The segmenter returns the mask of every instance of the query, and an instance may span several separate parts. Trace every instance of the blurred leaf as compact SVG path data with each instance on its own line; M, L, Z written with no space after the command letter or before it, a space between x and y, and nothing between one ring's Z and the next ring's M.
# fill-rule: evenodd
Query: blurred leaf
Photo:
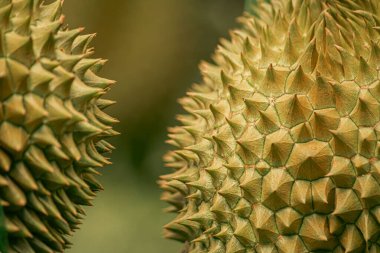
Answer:
M7 236L5 226L5 217L2 206L0 204L0 252L3 253L7 253Z
M252 7L255 3L256 5L256 0L246 0L245 3L245 10L251 13L252 13L253 9Z
M245 0L245 3L244 10L249 13L254 15L256 14L253 7L257 2L257 0Z
M272 0L245 0L245 11L246 11L251 14L256 15L257 15L256 10L255 12L255 8L258 2L266 2L268 3Z
M133 253L180 252L181 244L161 238L162 227L173 218L160 210L167 206L160 199L160 193L156 181L160 174L171 173L170 169L164 169L161 160L162 155L167 151L168 147L165 142L168 126L176 125L175 115L182 111L176 99L185 95L192 82L199 82L201 78L197 65L202 60L211 61L211 55L221 37L228 37L228 30L237 26L235 19L242 13L244 0L193 0L189 1L167 0L114 0L110 1L98 0L66 0L64 6L64 11L67 23L72 27L85 26L87 33L97 32L98 36L92 43L96 50L95 57L103 57L110 59L101 75L119 81L106 96L119 102L107 111L122 122L115 127L122 135L111 140L116 149L112 156L113 165L106 168L103 172L104 176L100 179L106 190L96 199L95 208L88 208L88 215L83 225L73 238L73 247L67 253L81 253L85 252L98 253L108 252L121 253L129 252Z

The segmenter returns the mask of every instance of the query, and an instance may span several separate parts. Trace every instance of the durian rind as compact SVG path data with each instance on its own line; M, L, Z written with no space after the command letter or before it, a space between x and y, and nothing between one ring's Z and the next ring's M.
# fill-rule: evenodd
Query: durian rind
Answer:
M202 63L200 67L203 77L202 84L195 84L180 103L188 113L178 116L181 126L169 129L169 143L176 147L164 157L164 162L175 172L161 177L160 184L164 191L164 200L172 205L167 210L178 214L177 218L165 226L164 236L187 243L184 252L192 253L207 252L218 253L283 252L378 252L380 248L380 225L379 128L380 106L379 102L380 32L380 3L376 0L274 0L257 2L254 16L247 14L241 18L242 28L232 31L230 41L223 39L213 58L216 64Z
M106 60L89 58L94 50L88 46L95 35L81 35L83 28L70 30L64 24L61 0L45 2L38 0L0 0L0 204L5 210L5 223L9 239L9 253L60 252L70 246L69 237L79 226L84 216L83 205L90 205L101 185L94 176L99 173L94 169L110 163L103 155L114 148L103 139L116 134L111 125L117 121L101 111L113 102L101 98L115 81L102 78L97 75Z

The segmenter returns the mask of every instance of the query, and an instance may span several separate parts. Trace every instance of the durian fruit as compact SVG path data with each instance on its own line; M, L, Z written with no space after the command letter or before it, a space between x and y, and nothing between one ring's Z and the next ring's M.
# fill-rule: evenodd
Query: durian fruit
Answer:
M81 223L84 213L83 205L90 205L96 192L103 188L94 176L99 173L94 169L110 163L102 154L112 151L113 147L103 139L116 134L110 125L117 121L101 110L114 102L100 98L114 82L100 77L97 74L106 60L89 58L94 50L88 46L94 35L81 35L83 28L71 30L64 25L64 19L61 13L63 0L45 2L38 0L0 0L0 163L0 205L4 208L6 228L8 232L10 253L42 253L61 252L70 245L68 238Z
M168 167L173 168L173 174L161 176L160 185L165 190L161 198L172 205L167 210L177 214L176 218L165 226L164 233L166 237L185 242L185 253L227 253L358 252L380 252L380 82L379 78L380 56L380 2L376 0L261 0L254 8L256 16L245 15L241 19L242 27L232 32L230 41L223 39L214 56L215 64L201 63L203 82L195 85L180 102L187 113L177 116L181 126L170 128L169 141L175 148L164 157Z

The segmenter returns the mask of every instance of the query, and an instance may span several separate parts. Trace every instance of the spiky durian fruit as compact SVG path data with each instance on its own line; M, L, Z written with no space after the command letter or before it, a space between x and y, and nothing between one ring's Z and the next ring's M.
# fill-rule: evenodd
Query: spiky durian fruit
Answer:
M268 2L263 0L255 8L257 15L241 17L242 28L231 33L232 41L223 40L214 55L215 65L202 63L203 83L194 86L180 102L188 114L177 116L182 126L170 128L169 143L177 148L164 157L168 167L175 168L174 173L162 177L160 182L164 192L162 198L172 205L168 210L178 213L177 218L165 226L166 237L186 242L185 252L199 253L304 252L380 252L380 163L379 159L380 143L380 83L378 75L380 64L380 2L375 0L273 0Z
M101 110L114 102L100 98L109 88L113 81L102 78L96 75L106 60L87 58L94 52L88 46L94 35L81 35L82 28L70 30L63 25L62 0L51 1L47 4L39 0L0 0L0 180L0 205L4 207L9 241L9 252L29 253L36 252L62 252L69 244L67 237L77 228L84 214L82 205L90 205L96 191L102 188L94 177L97 173L95 169L110 162L101 154L109 152L113 147L103 139L116 134L109 125L116 121Z

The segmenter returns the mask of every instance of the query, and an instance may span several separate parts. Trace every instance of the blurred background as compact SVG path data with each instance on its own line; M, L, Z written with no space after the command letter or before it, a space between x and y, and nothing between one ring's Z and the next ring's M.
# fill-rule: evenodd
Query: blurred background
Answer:
M156 184L157 176L170 172L162 166L161 157L169 147L164 143L166 136L166 127L175 125L174 115L182 111L175 100L183 96L192 83L200 80L198 65L201 60L209 60L220 37L228 37L228 31L237 26L236 19L243 11L244 0L80 0L66 0L64 6L66 21L71 28L85 26L87 34L97 32L97 37L93 43L96 50L95 56L110 59L102 73L104 77L114 79L118 82L107 96L119 102L108 112L122 121L115 128L123 134L110 141L118 148L111 157L114 164L101 170L104 176L100 179L107 190L100 193L92 208L87 209L88 215L79 231L75 233L73 240L74 245L68 253L173 253L180 252L181 244L162 238L161 227L174 217L161 211L166 206L159 199L161 193Z

